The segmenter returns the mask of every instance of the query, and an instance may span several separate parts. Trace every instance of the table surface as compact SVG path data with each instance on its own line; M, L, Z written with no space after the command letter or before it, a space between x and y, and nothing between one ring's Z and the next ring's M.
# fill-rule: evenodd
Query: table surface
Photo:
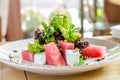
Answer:
M72 75L62 76L53 76L41 75L28 72L19 70L16 69L8 66L2 63L0 63L0 80L117 80L115 79L120 80L120 61L118 61L113 63L112 63L102 68L92 71L81 73ZM104 36L100 37L95 37L99 39L104 39L109 40L120 43L120 39L116 39L111 37L112 36Z

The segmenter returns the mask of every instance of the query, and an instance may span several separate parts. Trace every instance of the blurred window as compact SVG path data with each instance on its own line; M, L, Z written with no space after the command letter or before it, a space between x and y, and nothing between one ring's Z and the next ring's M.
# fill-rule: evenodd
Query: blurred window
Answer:
M21 18L22 22L22 28L24 32L25 38L29 38L33 36L31 35L34 33L32 33L35 27L39 27L41 26L40 22L44 20L46 21L50 19L49 18L53 15L55 11L58 12L56 11L60 12L64 12L70 14L70 15L72 18L72 22L78 27L80 26L79 13L78 11L79 7L79 0L73 1L75 0L53 0L55 1L51 0L21 0L21 14L22 20ZM65 7L67 8L64 8Z

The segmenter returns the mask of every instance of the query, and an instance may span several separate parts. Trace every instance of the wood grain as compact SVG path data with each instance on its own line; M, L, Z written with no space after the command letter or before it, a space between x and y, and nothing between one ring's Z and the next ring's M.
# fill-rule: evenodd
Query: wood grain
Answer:
M109 22L111 22L111 23L120 23L120 19L119 18L120 17L120 1L119 0L104 0L104 9ZM117 4L113 4L113 3L117 3ZM118 5L119 4L119 5Z
M4 64L3 65L2 71L1 69L0 72L1 70L2 79L0 79L1 80L26 80L26 78L24 74L24 71L18 70L10 67Z

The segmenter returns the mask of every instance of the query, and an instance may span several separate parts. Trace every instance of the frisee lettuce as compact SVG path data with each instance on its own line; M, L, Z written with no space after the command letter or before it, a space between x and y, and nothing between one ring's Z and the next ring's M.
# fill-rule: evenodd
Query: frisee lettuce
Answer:
M69 42L74 42L81 36L80 33L76 33L75 31L75 27L72 23L71 25L71 21L69 17L63 14L59 14L57 15L51 20L50 25L54 28L55 32L58 28L62 33L63 37Z
M28 50L33 53L35 54L38 53L43 52L45 50L44 45L40 45L39 42L38 38L36 41L35 39L33 43L28 43Z
M63 14L58 14L54 17L53 18L48 25L44 22L42 22L42 25L44 29L43 28L44 35L45 43L53 42L57 43L56 42L54 34L56 32L59 30L61 30L59 31L63 34L62 35L65 39L66 40L69 42L73 42L73 43L81 36L80 33L76 32L75 31L76 28L75 27L71 22L70 18L67 16Z
M54 42L56 42L54 36L52 36L45 39L46 44L47 43Z

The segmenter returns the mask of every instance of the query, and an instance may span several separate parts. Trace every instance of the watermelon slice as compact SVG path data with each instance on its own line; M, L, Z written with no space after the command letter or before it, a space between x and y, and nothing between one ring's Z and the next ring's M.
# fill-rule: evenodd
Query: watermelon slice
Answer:
M94 58L101 58L105 56L106 51L106 47L103 46L91 45L89 46L88 47L83 49L82 52L83 56Z
M47 44L46 43L45 48L46 60L49 65L56 66L66 66L66 63L63 57L57 47L54 42L52 42Z
M58 42L62 50L62 52L65 58L66 55L65 54L66 49L67 50L73 50L74 48L74 43L66 42L65 42L61 40L58 41Z
M33 62L34 60L34 54L28 51L29 50L25 50L23 51L22 52L22 59L28 61Z

